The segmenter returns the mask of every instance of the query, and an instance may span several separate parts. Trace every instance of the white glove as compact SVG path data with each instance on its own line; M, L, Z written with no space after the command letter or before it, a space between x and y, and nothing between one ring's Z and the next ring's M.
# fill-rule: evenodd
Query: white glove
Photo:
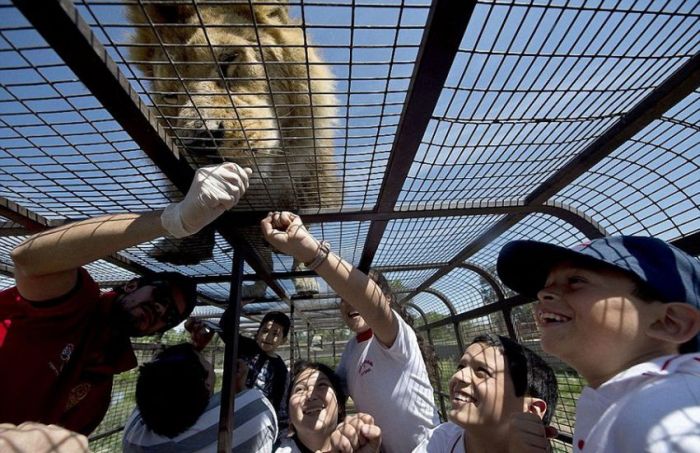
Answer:
M185 197L182 201L168 205L161 215L161 224L169 234L177 238L185 237L196 233L220 216L225 211L235 206L244 194L249 185L249 176L253 171L249 168L243 168L234 163L229 162L221 164L203 167L197 170L191 186Z

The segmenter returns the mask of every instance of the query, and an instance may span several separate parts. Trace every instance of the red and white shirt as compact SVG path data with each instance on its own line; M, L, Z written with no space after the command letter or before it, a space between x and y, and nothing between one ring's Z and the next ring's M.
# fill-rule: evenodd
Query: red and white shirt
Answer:
M659 357L654 360L636 365L618 374L596 389L585 387L578 401L573 446L575 452L647 452L654 453L689 452L700 452L700 353Z
M45 301L38 304L23 298L14 286L0 292L0 423L7 422L18 424L25 421L36 421L56 424L87 435L100 423L110 403L113 375L136 367L137 363L128 337L116 331L110 323L112 304L115 298L113 293L100 294L99 287L84 269L80 269L78 283L71 292L52 301Z
M394 312L399 324L398 334L393 344L388 349L373 336L365 338L360 334L347 343L336 372L345 383L358 411L372 415L376 424L382 428L382 451L386 453L410 453L422 440L430 429L440 423L433 397L433 391L414 331Z

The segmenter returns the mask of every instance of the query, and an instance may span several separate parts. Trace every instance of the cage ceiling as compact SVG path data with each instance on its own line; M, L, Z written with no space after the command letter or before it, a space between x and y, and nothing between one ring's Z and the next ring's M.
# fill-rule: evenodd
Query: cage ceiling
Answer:
M381 268L414 313L452 317L469 314L489 303L518 303L494 275L496 252L509 239L527 238L568 245L609 234L653 235L672 242L696 256L700 253L700 3L692 1L543 1L350 0L258 1L47 1L0 1L0 286L12 285L11 249L29 234L54 225L104 214L159 209L180 198L191 182L194 167L231 158L254 167L256 189L217 224L212 243L185 247L179 252L208 254L200 263L188 266L160 262L153 251L178 245L150 242L118 253L89 267L104 287L153 271L176 270L197 278L202 303L223 306L229 297L233 249L246 257L245 280L265 280L268 293L244 307L244 314L253 319L270 309L287 309L293 299L297 316L314 329L338 327L337 299L321 281L319 295L297 295L291 278L310 274L294 271L292 260L267 250L254 226L269 209L295 208L315 235L331 242L332 248L361 269Z

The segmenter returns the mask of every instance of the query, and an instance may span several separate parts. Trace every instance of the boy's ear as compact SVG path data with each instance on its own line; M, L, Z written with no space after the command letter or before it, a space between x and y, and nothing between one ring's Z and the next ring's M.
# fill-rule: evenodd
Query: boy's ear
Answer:
M659 315L653 323L647 327L646 334L653 338L680 345L694 338L700 331L700 311L688 303L676 302L671 302L662 304L659 310Z
M542 420L547 410L547 403L543 400L539 398L532 397L526 396L524 399L524 412L528 412L533 414L537 416Z

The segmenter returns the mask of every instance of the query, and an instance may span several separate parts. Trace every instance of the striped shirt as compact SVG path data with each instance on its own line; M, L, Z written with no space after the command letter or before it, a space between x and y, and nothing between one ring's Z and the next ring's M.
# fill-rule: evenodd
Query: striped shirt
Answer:
M196 423L178 436L171 438L154 433L145 425L137 407L126 422L122 445L124 452L133 453L198 452L216 452L220 405L220 394L218 393L211 397L207 407ZM277 422L274 408L258 389L246 389L235 396L234 427L232 438L232 452L243 453L271 452L277 435Z

